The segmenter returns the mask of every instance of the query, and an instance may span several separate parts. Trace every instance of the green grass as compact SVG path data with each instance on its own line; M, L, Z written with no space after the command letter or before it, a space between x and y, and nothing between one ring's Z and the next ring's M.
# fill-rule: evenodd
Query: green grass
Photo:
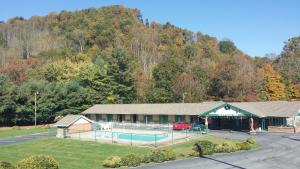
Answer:
M14 137L17 136L32 134L40 133L45 132L47 132L51 130L55 130L53 129L37 128L28 128L30 129L23 128L19 129L15 129L9 128L11 129L0 130L0 138Z
M29 156L33 155L42 154L49 155L59 161L60 167L62 169L81 169L85 168L90 169L102 169L102 161L108 156L113 155L117 155L121 156L126 155L131 153L140 154L144 154L148 152L150 148L134 147L126 146L110 144L105 144L96 142L82 141L67 139L60 139L51 137L53 138L40 139L13 145L1 147L0 155L0 159L2 160L11 162L15 164L20 160Z
M60 167L62 169L79 169L84 168L95 169L99 169L103 168L102 161L107 157L113 155L123 156L129 154L133 153L139 155L145 154L150 152L151 148L143 147L133 147L124 145L110 144L99 143L99 142L82 141L67 139L60 139L52 137L51 138L39 139L28 142L21 143L13 145L5 146L1 147L0 156L0 160L7 161L16 164L20 160L27 157L32 155L36 155L40 154L49 155L59 161ZM207 135L193 139L187 142L169 146L165 146L164 148L169 148L173 149L176 153L178 158L185 158L179 155L186 154L191 151L194 143L198 140L209 140L217 144L221 144L226 141L233 142L237 142L240 140L231 140L213 136Z

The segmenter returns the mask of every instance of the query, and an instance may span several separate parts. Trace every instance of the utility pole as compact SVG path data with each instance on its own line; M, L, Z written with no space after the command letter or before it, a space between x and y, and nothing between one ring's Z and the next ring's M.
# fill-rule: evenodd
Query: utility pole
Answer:
M37 112L36 114L37 111L37 107L36 109L37 103L37 95L39 94L38 90L36 93L35 91L35 128L37 124Z
M184 92L182 95L182 103L186 102L185 101L185 95L188 93Z

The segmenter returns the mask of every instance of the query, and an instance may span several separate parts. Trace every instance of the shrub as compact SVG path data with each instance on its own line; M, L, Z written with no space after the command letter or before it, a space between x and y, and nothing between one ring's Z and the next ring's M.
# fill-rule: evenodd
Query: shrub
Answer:
M111 156L107 158L102 162L102 164L105 168L106 167L114 168L122 166L121 165L121 158L118 156Z
M193 157L199 157L199 153L197 151L193 150L192 150L188 152L188 156Z
M42 127L45 129L50 129L52 127L48 124L47 124Z
M141 160L142 160L139 156L132 154L128 154L130 155L127 155L121 158L121 164L122 166L135 167L140 165L141 164Z
M20 126L16 126L16 125L11 128L14 130L20 130L21 129Z
M150 158L152 162L158 162L158 163L171 160L175 160L176 159L176 155L174 151L170 149L158 149L156 150L152 150L150 154Z
M239 148L239 150L250 150L252 148L250 142L249 144L246 140L246 142L237 143L237 145Z
M177 156L182 157L186 157L186 154L182 153L181 153ZM196 151L196 153L197 153L197 152Z
M176 158L176 154L173 150L169 149L160 150L163 152L165 159L165 161L175 160Z
M254 137L250 137L245 141L250 144L255 144L256 142L256 141Z
M150 163L151 162L151 158L149 154L145 154L145 156L144 154L141 160L142 163Z
M14 169L15 168L11 163L4 161L0 161L0 169Z
M210 141L206 140L202 140L197 142L194 144L193 150L197 152L198 152L199 156L204 155L211 155L215 152L216 144L215 144Z
M36 156L32 156L28 158L24 159L19 162L18 161L17 168L20 169L58 169L59 164L58 163L56 160L49 156L42 155L38 155Z
M150 154L150 158L152 162L155 162L160 163L166 160L165 159L163 152L160 150L152 150Z
M226 153L238 151L239 149L239 145L238 147L236 143L229 142L225 142L221 145L218 145L216 148L216 152L222 153Z

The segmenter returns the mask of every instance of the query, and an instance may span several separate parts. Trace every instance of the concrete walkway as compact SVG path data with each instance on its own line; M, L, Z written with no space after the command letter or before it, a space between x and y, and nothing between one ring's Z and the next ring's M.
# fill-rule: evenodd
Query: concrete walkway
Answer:
M257 150L253 150L242 152L238 152L227 154L210 156L205 158L198 158L183 160L181 160L159 164L140 167L142 169L209 169L229 169L233 168L244 169L288 169L300 169L300 134L274 133L259 133L254 136L259 144L263 146ZM235 132L230 132L214 131L210 134L225 137L239 139L245 139L249 137L249 135L245 133Z
M41 133L28 135L19 136L6 138L0 138L0 146L8 145L13 144L19 143L21 142L30 141L35 139L44 138L52 136L55 136L55 133L53 132L43 132L45 133Z

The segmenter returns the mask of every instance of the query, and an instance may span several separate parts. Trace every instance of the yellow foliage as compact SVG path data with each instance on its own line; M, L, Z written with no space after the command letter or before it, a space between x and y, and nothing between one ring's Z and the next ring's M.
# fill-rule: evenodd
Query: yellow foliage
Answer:
M270 64L264 64L260 70L259 68L259 73L263 78L265 82L264 85L264 89L268 96L268 100L280 100L285 98L285 85L282 81L282 78L279 72L275 71Z
M81 70L88 70L93 65L91 61L87 59L83 61L77 62L76 63L71 61L72 60L69 59L65 60L60 60L46 64L44 67L43 73L48 80L67 81L72 78L78 76L81 72ZM78 60L82 60L82 56L79 55L79 56Z

